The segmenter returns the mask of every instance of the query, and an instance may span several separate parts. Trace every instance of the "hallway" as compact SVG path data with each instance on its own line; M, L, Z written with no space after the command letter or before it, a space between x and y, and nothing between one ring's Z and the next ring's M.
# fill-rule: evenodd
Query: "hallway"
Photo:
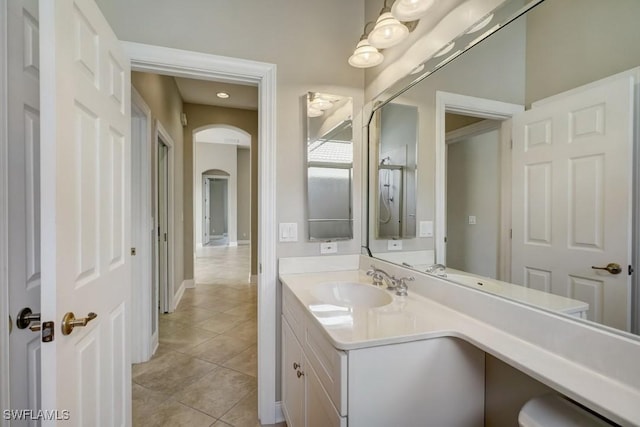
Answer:
M133 426L215 426L258 427L257 417L257 286L248 282L250 246L208 248L207 257L197 257L195 268L196 288L186 290L176 312L160 316L159 348L151 361L133 366Z

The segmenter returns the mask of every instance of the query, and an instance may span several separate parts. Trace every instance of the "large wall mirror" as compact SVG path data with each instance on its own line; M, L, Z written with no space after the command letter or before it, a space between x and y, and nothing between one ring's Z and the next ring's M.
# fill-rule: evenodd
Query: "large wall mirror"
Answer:
M305 96L306 112L307 216L309 240L319 240L324 241L353 239L352 193L353 189L353 127L352 123L353 107L352 98L319 92L310 92Z
M425 63L426 77L408 77L377 99L369 125L369 212L368 248L375 257L443 276L457 283L628 332L639 333L639 300L633 268L638 269L639 215L637 142L639 125L640 49L640 3L636 0L545 0L537 3L522 0L505 2L499 7L525 11L503 15L509 23L488 16L485 28L456 39L448 62L433 58ZM386 107L395 105L411 107L417 123L414 193L403 196L415 199L415 231L410 238L403 234L400 249L387 243L392 234L382 233L379 222L387 218L380 204L386 190L385 154L379 147L392 124L384 119ZM481 41L477 35L492 33Z

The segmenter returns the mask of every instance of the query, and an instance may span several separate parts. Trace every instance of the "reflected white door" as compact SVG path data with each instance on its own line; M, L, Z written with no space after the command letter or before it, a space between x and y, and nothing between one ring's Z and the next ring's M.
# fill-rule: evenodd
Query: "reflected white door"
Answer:
M40 155L39 47L38 0L11 0L7 2L8 12L8 105L8 158L9 258L8 266L10 314L13 320L13 329L10 335L10 401L12 409L40 409L40 352L41 346L40 333L26 328L17 328L16 320L21 309L28 308L34 313L40 313L41 270L40 253ZM35 321L30 324L35 327L39 322Z
M130 100L130 63L121 51L120 44L93 0L41 0L40 4L41 82L41 137L42 217L42 318L55 322L55 340L42 344L42 408L68 410L73 424L78 426L131 425L130 286ZM65 335L60 330L65 313L74 313L77 318L91 319L90 312L97 313L97 318Z
M512 282L587 302L590 306L587 318L619 329L628 330L630 325L630 277L627 270L631 262L631 215L633 116L633 76L628 74L598 82L549 99L514 117L513 152L513 238ZM618 263L622 269L619 275L591 268L605 266L610 263Z

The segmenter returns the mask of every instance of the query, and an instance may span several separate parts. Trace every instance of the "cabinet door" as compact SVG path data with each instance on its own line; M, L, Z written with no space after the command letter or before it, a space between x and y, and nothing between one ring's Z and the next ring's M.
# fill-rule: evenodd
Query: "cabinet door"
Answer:
M304 377L303 373L304 367L302 366L304 358L301 347L292 331L292 330L285 318L283 316L282 321L282 358L283 362L282 369L282 400L283 410L287 423L288 427L304 427L305 396ZM301 373L299 377L298 372Z
M341 417L334 406L318 378L314 370L308 365L304 375L306 378L306 397L307 401L306 410L306 427L347 427L346 417Z

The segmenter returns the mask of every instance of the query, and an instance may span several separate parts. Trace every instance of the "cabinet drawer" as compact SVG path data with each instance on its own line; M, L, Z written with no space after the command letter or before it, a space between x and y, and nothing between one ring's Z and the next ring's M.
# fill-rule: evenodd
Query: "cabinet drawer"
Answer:
M347 427L347 417L341 417L330 400L325 390L321 384L313 368L307 368L306 373L306 394L307 398L306 411L306 427Z
M338 412L342 416L347 416L347 355L344 351L336 350L314 323L308 321L305 339L303 345L309 363L317 375L318 379L326 391Z
M283 296L282 311L284 316L287 320L294 334L300 342L303 342L305 326L305 310L298 301L291 291L285 286L283 286Z

